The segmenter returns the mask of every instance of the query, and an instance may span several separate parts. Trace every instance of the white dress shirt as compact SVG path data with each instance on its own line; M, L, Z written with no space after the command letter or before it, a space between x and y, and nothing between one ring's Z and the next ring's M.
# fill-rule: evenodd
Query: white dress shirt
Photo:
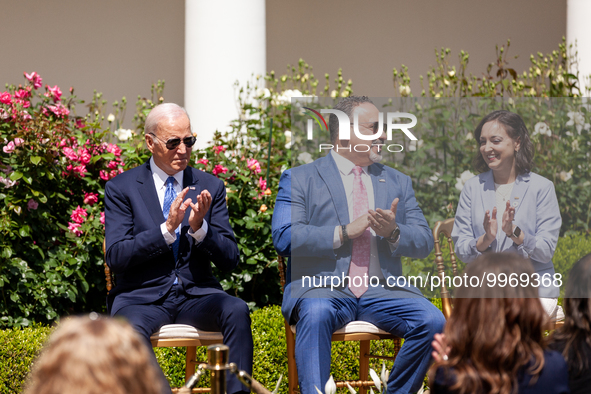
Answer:
M355 166L351 161L340 155L332 149L330 152L337 166L343 183L347 200L350 222L354 222L353 213L354 208L353 197L354 174L352 170ZM383 276L380 265L377 244L377 236L374 230L370 227L371 238L370 245L370 262L368 275L377 277L383 280ZM367 192L368 200L368 206L369 210L375 210L375 202L373 185L372 180L368 172L368 166L362 167L361 178ZM340 238L339 225L334 229L333 244L333 249L337 249L342 246L342 242ZM390 249L392 252L398 247L398 242L393 244L389 243Z
M155 164L153 157L150 160L150 167L152 170L153 179L160 204L161 210L163 209L164 200L166 188L166 182L169 176ZM201 243L207 234L208 225L205 219L204 220L201 228L194 232L189 228L188 234L192 236L197 244ZM176 233L170 233L167 229L166 222L163 222L160 227L164 238L167 244L169 245L175 242L176 238ZM177 195L183 191L183 170L173 175L175 181L173 185L175 191ZM179 231L181 225L179 223Z

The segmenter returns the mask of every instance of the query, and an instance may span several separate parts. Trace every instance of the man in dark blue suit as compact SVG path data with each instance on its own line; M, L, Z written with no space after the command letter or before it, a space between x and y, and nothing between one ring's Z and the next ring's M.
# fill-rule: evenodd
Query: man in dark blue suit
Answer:
M147 117L145 125L145 139L152 156L149 161L140 166L122 173L107 183L105 190L106 262L117 277L117 286L109 293L108 304L111 315L125 317L146 340L163 325L174 323L191 325L205 331L222 331L224 343L230 347L230 361L250 374L252 370L253 345L248 306L245 302L226 293L212 273L211 262L223 270L233 270L238 264L239 251L230 225L226 204L224 183L216 177L188 166L195 138L192 133L189 118L184 109L175 104L161 104L154 108ZM233 376L228 382L228 394L247 390Z
M379 145L386 137L375 134L379 111L367 97L350 97L341 101L335 108L346 113L352 122L357 111L360 132L377 136L369 150L355 147L369 143L352 132L349 140L339 140L339 123L335 115L331 115L330 124L331 139L335 149L315 162L286 171L281 177L273 221L273 239L279 254L290 255L288 282L284 293L282 312L287 321L296 325L296 344L295 351L300 387L303 394L314 394L316 387L323 389L330 372L331 337L334 331L355 320L367 321L382 329L405 339L405 343L397 357L388 382L388 394L416 392L420 387L430 363L431 342L435 333L442 331L445 320L441 312L422 296L417 288L395 280L402 276L401 256L426 258L434 246L431 231L415 198L410 177L380 163Z

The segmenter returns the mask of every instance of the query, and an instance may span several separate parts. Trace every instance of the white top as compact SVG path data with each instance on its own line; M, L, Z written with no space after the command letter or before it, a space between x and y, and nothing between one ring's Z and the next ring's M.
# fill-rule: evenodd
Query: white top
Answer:
M169 176L155 164L153 157L150 160L150 167L152 170L152 174L161 209L163 208L165 192L166 190L166 182ZM201 243L207 234L208 224L204 218L202 227L195 232L194 233L190 227L188 233L194 238L197 244ZM163 222L160 227L164 238L167 244L169 245L175 242L177 234L168 232L166 226L166 222ZM175 179L173 186L177 196L183 189L183 170L173 175ZM179 223L179 228L177 228L179 231L181 226Z

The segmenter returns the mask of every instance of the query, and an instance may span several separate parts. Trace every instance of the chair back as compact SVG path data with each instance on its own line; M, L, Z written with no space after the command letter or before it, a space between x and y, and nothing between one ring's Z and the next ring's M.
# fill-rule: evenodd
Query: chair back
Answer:
M436 222L433 231L435 255L436 255L435 260L437 267L438 274L441 280L441 287L442 309L444 315L447 320L450 317L453 305L451 297L448 290L445 285L445 268L441 244L440 243L440 235L443 234L447 239L450 252L450 259L453 276L457 276L457 265L453 242L451 236L454 223L454 217L443 221Z

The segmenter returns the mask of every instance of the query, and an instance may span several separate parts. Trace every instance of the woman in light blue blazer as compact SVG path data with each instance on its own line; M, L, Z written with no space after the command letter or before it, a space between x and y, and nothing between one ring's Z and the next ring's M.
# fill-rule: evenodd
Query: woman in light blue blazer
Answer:
M485 116L474 131L474 136L480 147L478 155L474 158L473 165L480 174L467 181L461 192L452 233L456 255L467 264L483 253L509 251L530 259L537 275L530 279L537 285L542 304L549 315L559 319L563 317L561 308L556 305L561 283L560 275L555 274L552 258L555 251L562 221L553 182L531 171L533 160L533 146L522 118L518 115L501 109Z

